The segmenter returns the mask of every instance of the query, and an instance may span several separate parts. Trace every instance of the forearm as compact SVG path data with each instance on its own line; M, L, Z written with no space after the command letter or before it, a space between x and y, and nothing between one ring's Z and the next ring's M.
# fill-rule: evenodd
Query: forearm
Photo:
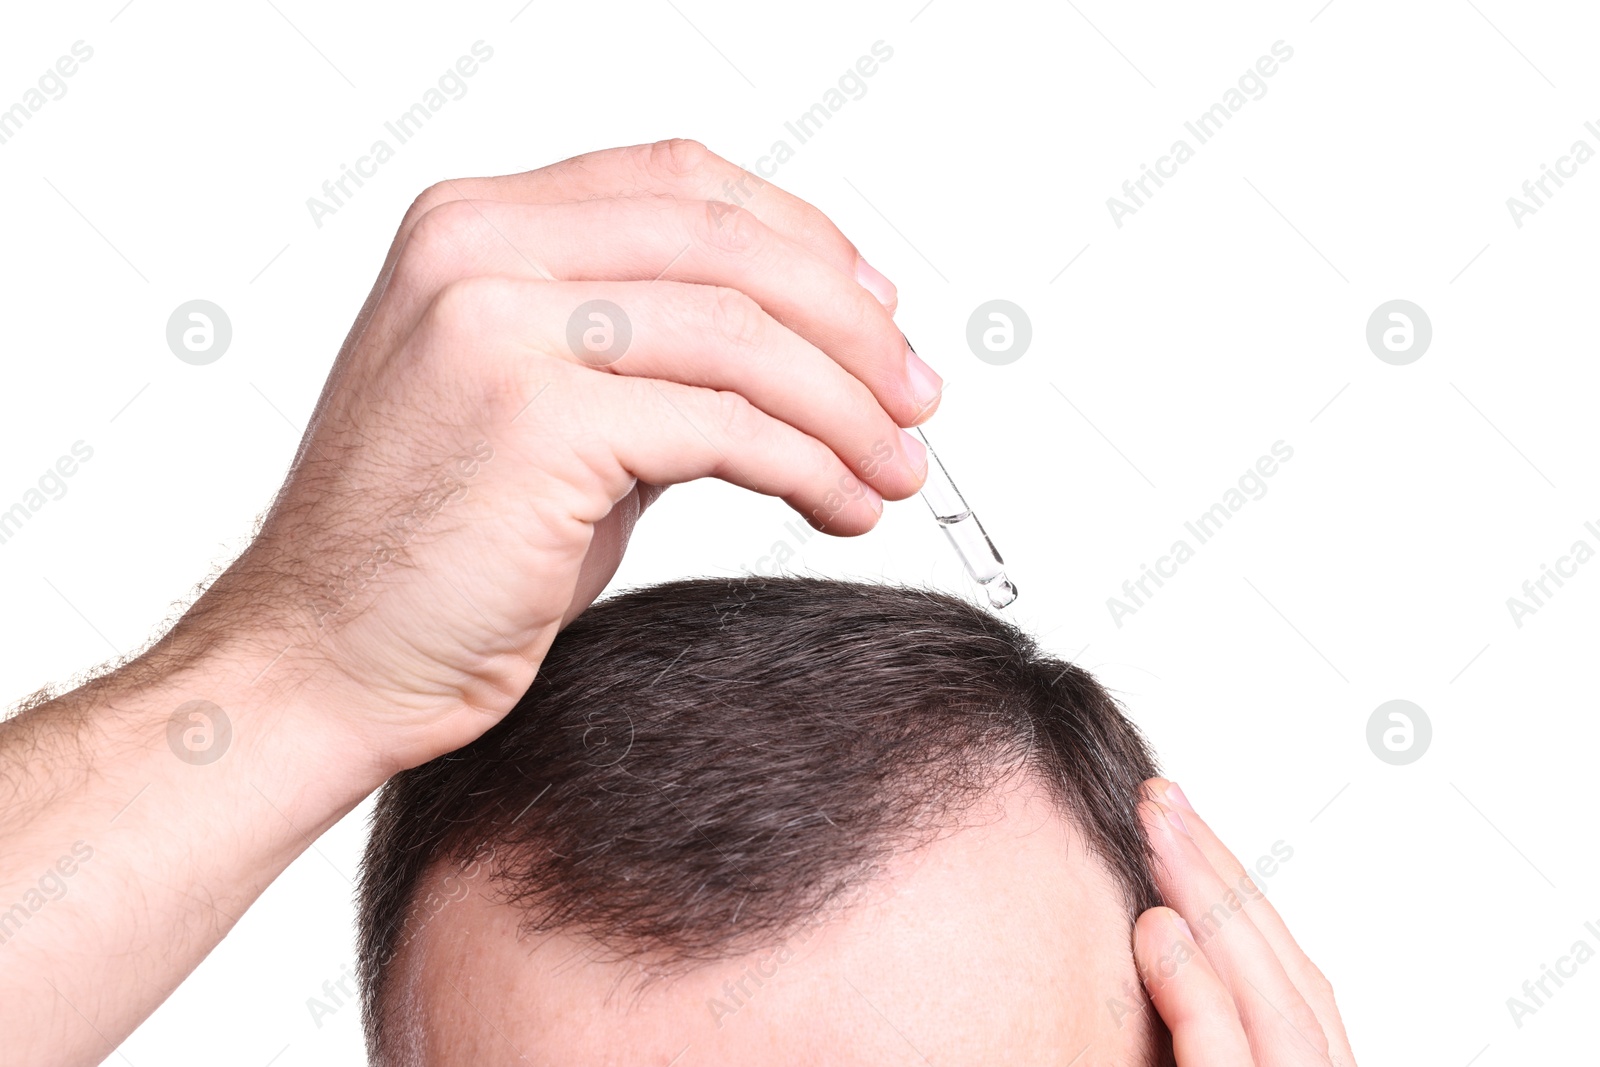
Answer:
M0 1065L98 1062L190 972L279 871L388 774L462 748L499 721L525 692L559 625L584 610L614 576L638 514L661 487L713 476L785 500L828 533L861 534L877 523L885 500L912 496L926 477L926 450L902 431L933 413L941 386L892 322L893 289L817 209L771 186L749 207L730 208L718 191L752 176L691 142L668 142L590 155L531 175L443 182L418 198L320 399L291 472L251 548L195 603L180 628L191 649L202 634L229 635L230 649L174 659L172 642L115 675L0 726ZM188 759L168 735L173 712L195 699L220 705L233 725L227 751L213 763ZM259 638L261 626L299 634L300 649L278 662L283 645ZM584 321L606 336L573 340Z
M269 661L258 652L212 651L183 663L160 650L112 674L0 725L0 1011L0 1065L98 1063L192 971L271 881L301 852L377 784L369 762L339 740L291 655L262 674ZM190 706L173 727L174 712L193 700L221 707L231 730L203 705Z

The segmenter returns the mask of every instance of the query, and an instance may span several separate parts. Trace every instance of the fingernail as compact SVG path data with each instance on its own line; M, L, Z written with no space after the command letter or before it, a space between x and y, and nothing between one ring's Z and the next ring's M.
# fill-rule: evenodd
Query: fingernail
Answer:
M1163 810L1170 825L1180 832L1186 837L1192 837L1179 811L1173 808L1163 806Z
M926 446L914 435L902 428L901 433L902 450L913 472L920 477L926 474L928 466L928 459Z
M1181 933L1191 941L1195 940L1190 926L1182 916L1174 913L1173 918L1174 925L1181 931Z
M1175 782L1168 781L1165 792L1168 798L1170 798L1173 804L1182 809L1191 813L1195 810L1187 799L1180 786Z
M858 283L874 295L878 301L886 307L895 307L897 300L897 290L891 281L858 254L856 262L855 273Z
M882 515L884 508L884 501L882 496L870 487L864 486L866 493L866 498L876 514Z
M907 372L914 399L922 413L931 408L938 400L942 391L943 381L916 353L907 340Z

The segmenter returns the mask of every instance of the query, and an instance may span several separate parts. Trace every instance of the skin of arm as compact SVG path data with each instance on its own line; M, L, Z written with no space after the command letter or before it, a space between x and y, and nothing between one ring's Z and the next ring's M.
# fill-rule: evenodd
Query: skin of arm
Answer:
M98 1063L179 985L274 878L304 849L380 783L373 760L348 751L348 739L328 730L312 678L258 676L270 661L257 649L220 646L179 658L163 647L95 682L0 725L0 809L5 813L0 871L0 1023L0 1064ZM197 700L222 708L229 721L227 734L179 709ZM200 761L226 746L215 763Z
M887 501L914 495L927 472L923 447L903 431L935 412L941 384L894 327L895 289L818 210L686 140L592 153L529 174L445 182L426 191L410 209L332 371L288 476L253 542L148 652L70 693L36 702L0 726L0 1067L99 1063L183 981L286 865L393 773L461 747L496 723L526 690L549 643L610 581L640 514L667 485L709 476L785 500L818 529L849 536L870 530ZM1156 1007L1172 1030L1180 1066L1353 1062L1330 988L1238 864L1174 786L1157 780L1143 811L1168 907L1141 916L1133 949ZM1233 885L1243 913L1213 940L1190 930ZM631 340L594 348L574 337Z
M528 174L445 182L423 193L404 218L375 285L334 365L289 473L256 538L149 652L73 692L33 705L0 725L0 1065L100 1063L193 970L269 883L318 836L394 772L460 747L496 723L526 690L549 643L609 582L639 515L666 485L710 476L786 500L820 530L853 536L873 527L885 501L915 494L927 468L923 448L901 430L932 415L941 386L893 325L894 290L819 211L688 140L592 153Z

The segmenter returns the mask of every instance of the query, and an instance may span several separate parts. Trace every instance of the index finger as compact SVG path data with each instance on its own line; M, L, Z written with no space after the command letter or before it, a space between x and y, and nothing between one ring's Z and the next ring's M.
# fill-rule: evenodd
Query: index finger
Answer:
M497 200L527 204L558 204L598 199L657 196L721 202L752 212L767 226L798 243L869 290L891 315L897 305L896 287L862 258L857 248L821 210L762 177L732 163L692 139L671 140L586 153L540 169L512 175L448 180L426 190L413 204L395 241L398 248L413 225L433 207L458 199Z
M1173 909L1158 906L1142 913L1134 926L1135 963L1157 1011L1172 1035L1173 1051L1178 1067L1251 1067L1254 1060L1233 998L1194 939L1188 925Z
M1179 785L1164 779L1152 779L1145 785L1163 796L1167 804L1183 810L1185 823L1194 842L1225 883L1236 890L1246 912L1278 958L1290 979L1313 1010L1329 1042L1329 1052L1336 1067L1354 1065L1354 1059L1335 1001L1331 984L1300 947L1280 915L1258 886L1253 876L1195 811Z
M1138 809L1156 860L1156 882L1164 901L1192 924L1197 942L1234 999L1243 1026L1258 1060L1276 1067L1319 1064L1328 1067L1328 1043L1318 1018L1242 905L1237 891L1225 881L1200 851L1178 810L1167 806L1161 793L1142 799Z

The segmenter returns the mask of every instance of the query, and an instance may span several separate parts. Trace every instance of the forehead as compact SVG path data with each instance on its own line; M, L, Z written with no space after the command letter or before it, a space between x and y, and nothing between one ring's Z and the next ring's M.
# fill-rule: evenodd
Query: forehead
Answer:
M443 904L395 962L394 1032L408 1029L428 1065L558 1062L583 1067L616 1064L704 1065L772 1061L805 1065L1027 1062L1041 1064L1140 1064L1153 1036L1131 956L1129 915L1111 876L1042 791L1021 783L1001 791L969 815L966 826L893 861L844 903L751 951L644 982L639 962L618 959L586 937L562 932L518 938L520 912L499 902L487 878L462 880L440 895L437 872L428 879Z

